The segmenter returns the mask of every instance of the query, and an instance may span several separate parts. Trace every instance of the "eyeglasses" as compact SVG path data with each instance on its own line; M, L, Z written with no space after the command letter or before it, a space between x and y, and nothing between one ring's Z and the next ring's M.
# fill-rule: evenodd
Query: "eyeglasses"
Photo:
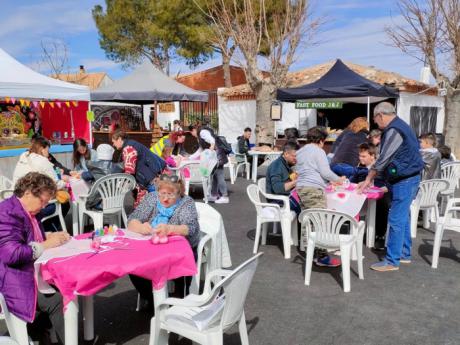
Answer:
M173 199L177 198L177 194L175 193L160 193L159 191L158 195L160 198L167 199Z
M179 182L179 177L175 175L170 175L172 176L165 174L161 174L159 178L160 181L169 181L173 183L175 183Z

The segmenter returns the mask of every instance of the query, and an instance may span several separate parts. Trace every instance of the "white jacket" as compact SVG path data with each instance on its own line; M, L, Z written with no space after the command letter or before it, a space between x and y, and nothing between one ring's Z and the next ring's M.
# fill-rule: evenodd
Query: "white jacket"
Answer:
M56 182L58 189L61 189L65 187L65 181L59 180L55 171L52 163L45 157L41 155L34 153L30 153L27 151L20 155L20 157L15 168L13 175L13 184L16 184L17 181L28 173L31 172L36 172L44 174L50 177Z

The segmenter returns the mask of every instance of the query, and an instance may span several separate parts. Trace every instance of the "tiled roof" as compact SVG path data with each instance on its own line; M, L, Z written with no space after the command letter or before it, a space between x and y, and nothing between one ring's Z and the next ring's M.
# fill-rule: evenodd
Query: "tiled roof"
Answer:
M101 84L105 76L107 76L107 73L103 72L88 73L84 72L76 72L78 73L60 74L51 77L64 81L87 86L92 90L97 89Z
M401 91L416 92L429 88L429 86L418 81L408 78L406 78L397 73L380 70L372 66L364 66L348 62L344 62L350 69L368 79L383 85L387 85L395 87ZM333 65L337 61L331 61L326 63L317 65L298 71L288 73L287 80L287 87L296 87L311 83L322 77ZM229 98L246 98L254 95L248 84L245 84L222 90L218 95ZM427 93L432 95L433 91ZM433 93L437 93L435 89Z

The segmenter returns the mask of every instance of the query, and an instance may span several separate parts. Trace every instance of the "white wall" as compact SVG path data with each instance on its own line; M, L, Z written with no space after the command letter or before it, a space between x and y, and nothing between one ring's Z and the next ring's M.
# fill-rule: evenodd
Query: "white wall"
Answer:
M445 112L444 105L444 97L433 96L421 94L417 95L411 93L401 92L400 95L397 106L397 110L398 116L409 124L410 124L410 110L411 106L439 107L437 118L436 131L438 134L443 132Z
M218 99L219 135L225 136L229 143L235 143L238 136L242 135L244 128L249 127L254 131L256 123L256 100L251 100L229 101L219 96ZM251 142L253 142L255 138L251 138Z
M168 122L171 122L171 127L174 120L180 120L180 106L179 102L174 102L174 112L158 112L157 123L163 128L167 128ZM144 105L144 121L146 125L146 128L150 129L149 128L149 119L151 108L154 108L154 104L150 104L152 105Z
M249 127L254 131L256 123L256 100L227 100L222 97L218 97L219 131L219 135L224 135L229 143L236 142L236 138L243 133L244 128ZM294 103L282 103L282 120L275 122L276 129L279 134L283 134L285 128L296 127L302 133L306 132L308 128L316 126L316 110L296 109ZM253 137L250 142L254 141Z

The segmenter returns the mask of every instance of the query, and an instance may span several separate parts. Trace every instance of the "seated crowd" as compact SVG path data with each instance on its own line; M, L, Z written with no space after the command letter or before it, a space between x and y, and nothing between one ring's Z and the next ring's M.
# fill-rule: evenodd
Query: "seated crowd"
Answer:
M164 237L172 235L186 237L196 260L200 233L197 210L193 199L184 193L184 178L189 178L185 170L179 178L170 170L179 167L183 161L199 159L204 150L214 151L217 161L212 177L210 202L229 203L228 192L224 171L230 150L224 138L217 136L209 126L191 128L197 151L189 155L184 149L185 133L179 123L175 123L173 133L163 137L150 148L128 137L122 130L116 130L111 137L113 146L102 144L92 151L83 139L76 140L73 147L73 168L69 169L63 166L49 153L50 142L42 137L35 137L29 150L21 155L14 171L14 194L0 203L0 274L5 280L0 289L13 315L29 323L29 334L39 337L42 343L49 343L50 328L55 329L59 342L64 340L61 296L57 293L50 295L38 294L34 276L34 261L40 257L45 249L60 246L71 238L54 219L41 223L42 218L54 213L57 204L49 202L56 198L61 205L65 216L69 209L68 187L71 179L82 179L90 184L107 175L121 172L133 175L136 181L134 211L129 215L127 227L130 231L144 235ZM441 164L451 160L450 148L443 146L436 148L436 137L430 133L420 136L420 144L408 125L398 118L392 105L384 102L375 107L374 120L380 129L369 132L369 124L365 118L356 118L338 138L332 150L332 155L327 156L323 148L328 134L324 127L319 126L308 129L305 146L298 148L298 130L287 131L287 141L283 147L282 154L268 166L266 174L266 193L289 196L290 208L298 215L303 210L313 208L326 208L326 189L328 184L341 185L348 180L358 184L359 191L366 191L372 184L382 188L386 195L378 201L376 220L376 248L383 249L388 228L388 245L385 260L372 266L376 271L397 270L400 263L411 262L411 239L407 237L409 206L417 190L422 170L424 179L439 178ZM140 296L142 309L153 310L152 282L132 274L130 278ZM323 249L316 248L314 263L319 266L338 267L341 261ZM237 141L239 153L247 155L247 159L253 163L249 154L251 129L247 127ZM178 296L186 296L191 281L190 277L175 279L175 289ZM101 201L100 195L86 202L88 208L98 208ZM113 162L114 147L121 151L120 162ZM279 200L268 200L275 203Z

